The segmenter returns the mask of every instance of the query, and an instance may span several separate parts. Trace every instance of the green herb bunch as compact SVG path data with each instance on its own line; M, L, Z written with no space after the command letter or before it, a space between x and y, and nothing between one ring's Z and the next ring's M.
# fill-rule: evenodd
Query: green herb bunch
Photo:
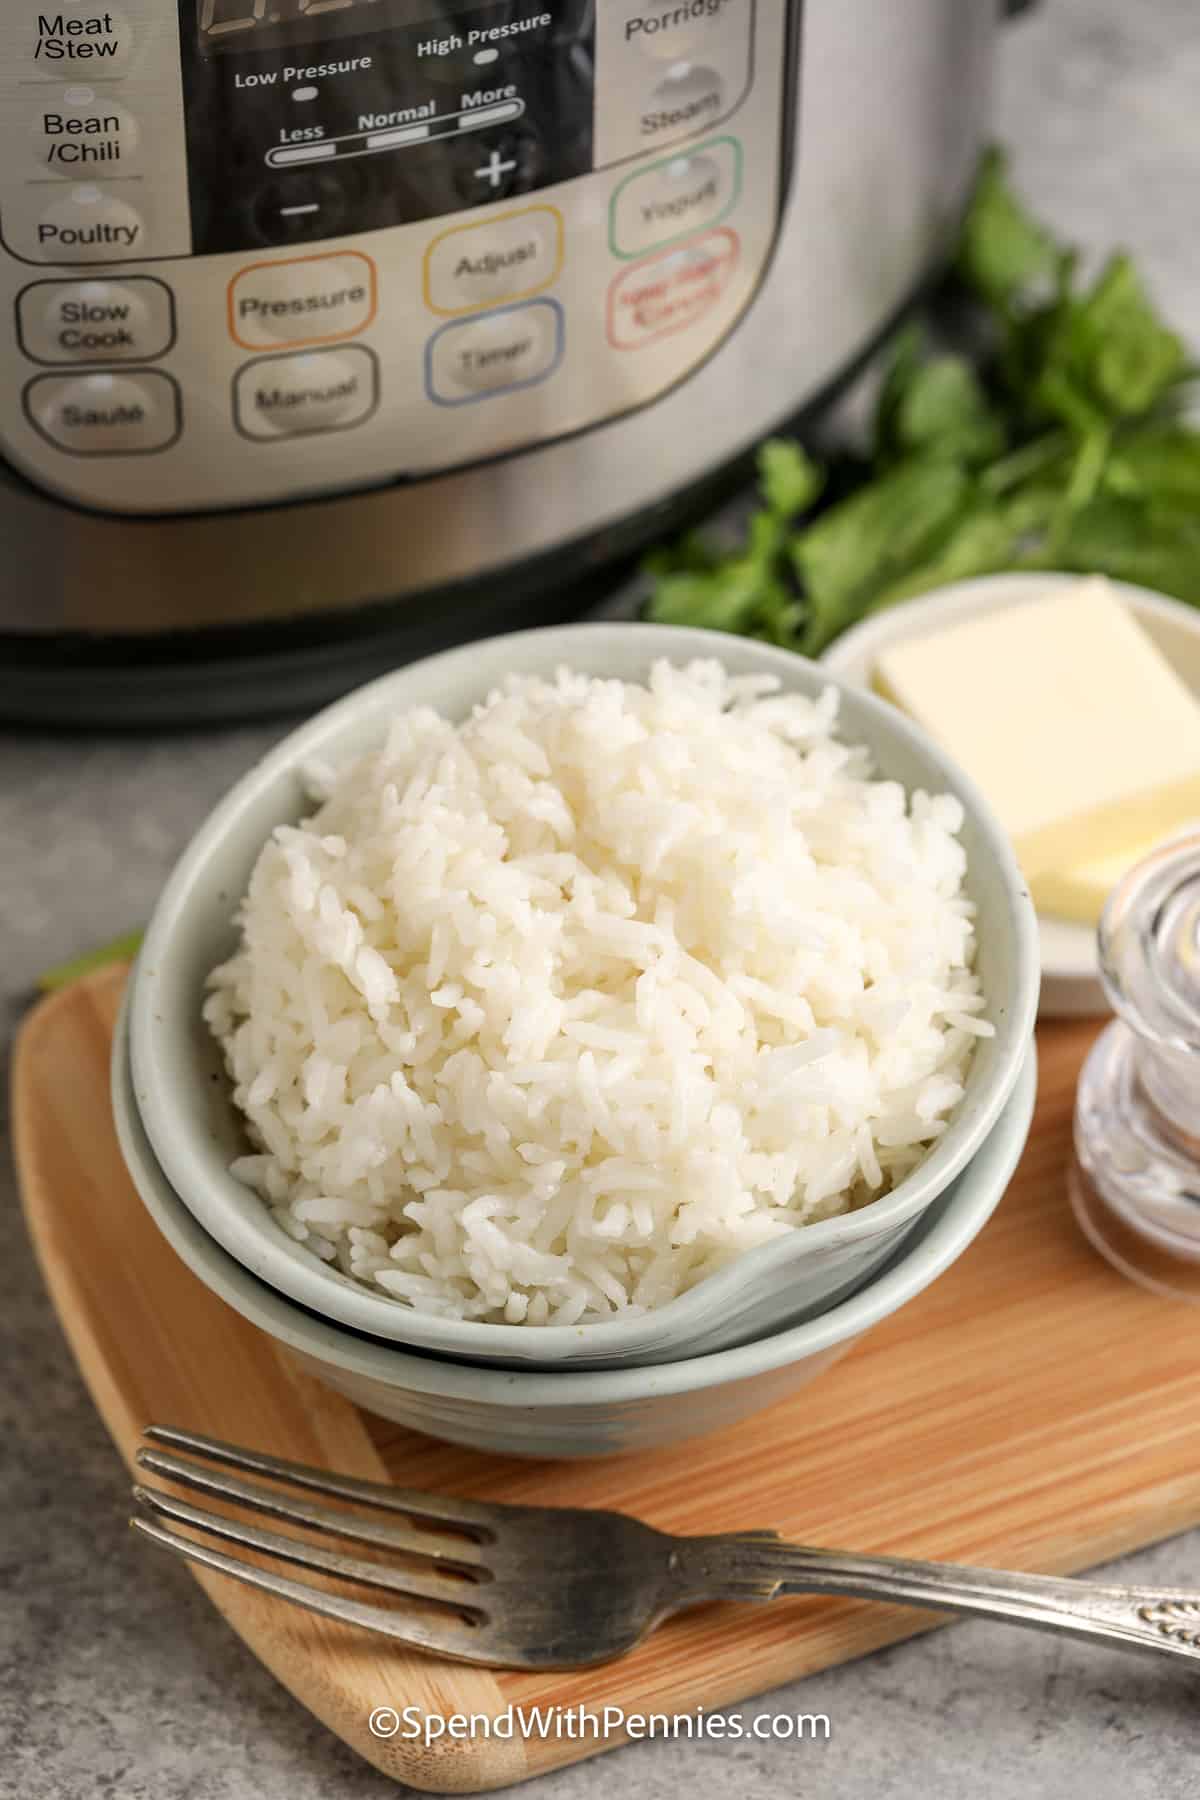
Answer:
M865 614L949 582L1009 569L1096 572L1154 588L1200 606L1200 432L1188 424L1184 407L1194 370L1181 340L1161 321L1129 256L1117 253L1090 280L1080 277L1079 258L1027 212L1009 185L1002 153L992 150L983 162L955 258L952 282L966 298L970 352L934 348L925 328L906 327L892 347L875 411L869 447L849 489L831 496L827 473L796 441L773 439L759 451L760 503L732 551L693 535L649 559L654 583L646 614L656 621L703 626L756 637L813 655Z

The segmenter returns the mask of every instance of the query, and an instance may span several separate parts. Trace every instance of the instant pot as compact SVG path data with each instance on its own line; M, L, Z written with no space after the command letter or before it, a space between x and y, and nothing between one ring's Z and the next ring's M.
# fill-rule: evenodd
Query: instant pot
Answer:
M156 721L312 704L374 668L450 641L579 612L647 543L705 508L761 436L812 407L861 359L938 263L963 207L984 126L998 0L113 0L19 1L0 20L0 280L0 712L10 719Z

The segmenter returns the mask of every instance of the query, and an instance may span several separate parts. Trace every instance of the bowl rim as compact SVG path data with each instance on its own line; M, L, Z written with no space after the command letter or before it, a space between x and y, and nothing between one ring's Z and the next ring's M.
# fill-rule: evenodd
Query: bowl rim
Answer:
M800 687L833 686L959 794L1009 896L1015 954L1009 993L997 1019L999 1045L988 1085L952 1123L914 1171L886 1195L852 1213L817 1222L786 1241L795 1259L871 1239L916 1217L967 1164L1011 1095L1036 1018L1039 967L1035 913L1008 840L982 793L933 740L887 702L817 663L782 649L708 630L633 622L583 623L532 629L457 647L393 671L348 694L291 732L242 776L210 812L180 856L157 902L131 977L131 1042L136 1094L151 1146L180 1197L201 1225L252 1272L304 1306L373 1336L429 1351L551 1365L587 1355L609 1360L662 1344L720 1310L729 1295L780 1255L779 1240L754 1248L651 1313L632 1320L538 1328L431 1317L370 1289L281 1243L280 1229L264 1206L261 1221L239 1209L248 1190L226 1169L208 1170L206 1153L179 1119L163 1047L171 1032L171 1006L163 1004L164 973L187 926L207 865L241 817L276 781L330 752L347 731L393 706L418 704L420 686L470 672L483 654L502 644L509 665L519 669L530 651L550 650L552 661L588 666L588 650L631 641L643 646L645 666L658 656L728 658L731 642L764 673L805 673Z
M1002 1200L1028 1142L1037 1097L1038 1059L1036 1040L1031 1038L1013 1091L996 1126L975 1155L976 1177L940 1193L883 1269L847 1299L805 1323L730 1348L669 1362L601 1369L515 1369L454 1361L374 1338L308 1310L254 1275L205 1231L172 1186L154 1154L136 1099L129 1050L129 1002L127 993L115 1029L110 1092L117 1137L129 1177L160 1232L194 1275L244 1318L270 1336L312 1359L366 1379L431 1398L470 1401L482 1406L534 1411L567 1405L607 1406L698 1392L757 1377L800 1362L863 1335L933 1284L978 1236Z

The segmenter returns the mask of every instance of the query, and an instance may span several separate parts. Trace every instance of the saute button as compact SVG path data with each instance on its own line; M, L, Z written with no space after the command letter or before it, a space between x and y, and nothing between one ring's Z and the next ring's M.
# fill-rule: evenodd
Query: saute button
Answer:
M235 380L235 419L239 430L248 438L267 440L349 429L363 422L374 412L379 396L378 363L373 353L360 345L337 350L322 350L256 359L241 370Z
M649 104L640 115L639 130L642 139L652 141L683 137L712 125L721 117L725 102L724 83L716 71L681 62L675 66L653 90Z
M681 153L625 178L613 196L610 239L614 254L631 258L715 223L725 216L736 201L741 181L741 147L733 138L719 138L690 152Z
M475 224L450 228L430 244L425 257L425 300L431 310L445 314L469 312L502 300L528 298L551 284L561 270L563 229L561 214L554 207L536 205Z
M38 102L31 130L36 161L51 173L74 179L97 173L119 173L134 163L141 133L136 118L127 108L87 87L70 87L57 94L50 94Z
M22 350L34 361L103 363L153 360L168 351L174 339L174 305L170 290L156 278L131 276L123 280L38 281L26 288L18 298L18 326Z
M80 185L54 202L41 218L37 228L37 246L44 261L56 263L111 262L147 253L145 225L140 215L131 205L93 185Z
M442 328L427 345L427 386L432 400L443 405L458 405L536 384L549 376L558 367L563 351L563 313L557 302L537 299Z
M373 259L358 251L347 252L252 265L235 276L229 287L229 330L235 341L247 348L270 348L282 342L311 343L333 342L355 336L371 323L377 308L377 274Z
M181 417L179 389L166 374L148 371L135 374L113 373L38 376L25 389L25 411L37 430L57 447L78 455L129 455L166 449L180 435Z

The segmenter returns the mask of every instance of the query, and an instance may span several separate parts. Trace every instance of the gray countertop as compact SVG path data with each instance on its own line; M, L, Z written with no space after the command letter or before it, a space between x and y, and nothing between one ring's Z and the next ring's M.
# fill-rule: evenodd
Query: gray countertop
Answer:
M0 1796L23 1800L234 1800L381 1800L395 1790L302 1711L239 1645L182 1570L145 1555L124 1528L126 1480L71 1362L22 1233L8 1157L0 1158L0 1202L12 1224L11 1253L0 1265L0 1339L7 1380L0 1395L0 1593ZM813 1800L881 1792L892 1800L971 1789L990 1800L1087 1790L1098 1800L1162 1800L1194 1793L1198 1735L1193 1683L1172 1667L987 1626L960 1626L774 1693L738 1711L827 1713L832 1729L828 1743L642 1743L544 1779L543 1800L594 1800L616 1778L651 1796L722 1783L731 1800L754 1800L794 1786ZM998 102L1000 132L1014 147L1016 173L1046 214L1079 241L1101 248L1122 239L1136 250L1174 321L1200 344L1200 40L1194 0L1055 0L1012 30L1003 54ZM171 862L212 801L283 728L276 726L132 740L0 735L0 1007L7 1039L40 969L123 930L145 915ZM1200 1531L1126 1561L1126 1579L1200 1589Z

